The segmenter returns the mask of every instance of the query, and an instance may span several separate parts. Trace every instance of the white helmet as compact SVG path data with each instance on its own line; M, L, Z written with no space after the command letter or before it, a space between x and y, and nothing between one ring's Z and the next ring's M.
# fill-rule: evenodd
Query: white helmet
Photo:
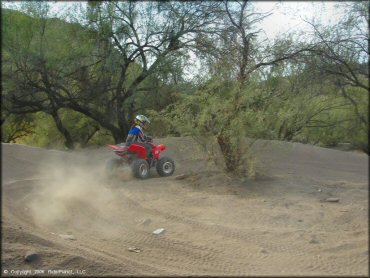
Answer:
M150 124L150 121L146 116L142 115L137 115L135 118L135 124L139 125L140 127L145 128L147 124Z

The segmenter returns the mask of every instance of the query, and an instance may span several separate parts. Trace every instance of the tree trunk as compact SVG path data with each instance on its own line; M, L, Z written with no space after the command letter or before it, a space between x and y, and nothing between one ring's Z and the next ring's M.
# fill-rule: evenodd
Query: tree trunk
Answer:
M116 130L110 130L111 133L113 137L116 144L118 144L126 141L126 136L127 138L128 131L124 130L125 131L114 129Z
M57 112L58 111L54 111L50 113L53 118L57 128L65 138L65 146L69 149L74 149L74 142L69 132L64 126Z
M231 144L230 140L227 136L219 135L218 134L217 139L218 143L221 149L225 162L226 171L229 172L235 172L238 168L241 157L241 153L237 150L233 148L236 148Z
M85 140L84 139L81 143L82 147L85 147L93 136L100 130L100 128L97 124L95 127L94 125L94 130L89 134L88 135Z
M117 117L119 129L119 132L116 132L114 135L112 132L112 134L116 141L116 143L119 143L125 141L127 135L129 130L129 125L127 120L126 119L124 112L120 109L118 112ZM118 136L117 139L121 141L119 142L117 142L116 137L117 136Z

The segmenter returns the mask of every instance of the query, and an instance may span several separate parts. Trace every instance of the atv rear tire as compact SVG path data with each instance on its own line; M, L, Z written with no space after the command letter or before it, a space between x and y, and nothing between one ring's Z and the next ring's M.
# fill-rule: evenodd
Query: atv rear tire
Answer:
M163 177L171 176L174 173L175 169L175 165L174 161L170 158L166 157L162 157L157 161L156 168L159 175Z
M107 177L110 178L114 177L116 173L118 168L121 166L122 162L120 159L116 158L110 158L106 163L105 169Z
M149 165L147 161L143 159L135 159L132 164L132 167L133 173L136 178L145 179L149 177L150 171Z

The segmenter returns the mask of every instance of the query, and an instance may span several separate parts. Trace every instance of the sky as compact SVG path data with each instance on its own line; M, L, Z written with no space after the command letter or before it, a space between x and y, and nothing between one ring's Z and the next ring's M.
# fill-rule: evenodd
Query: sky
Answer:
M275 7L274 13L261 24L268 37L273 37L281 33L285 33L295 29L306 30L308 29L308 24L301 19L311 19L312 17L326 25L335 23L341 18L341 11L334 6L339 2L329 1L316 1L312 2L306 1L271 1L261 2L256 2L256 6L263 11L268 11L272 8Z
M334 6L339 2L331 1L252 1L255 6L256 12L268 12L273 10L273 14L263 20L260 27L263 31L264 35L270 40L272 40L281 34L285 34L292 31L308 31L312 28L302 20L305 19L310 20L314 17L316 22L320 22L326 25L336 23L344 12ZM86 1L49 1L51 9L51 13L54 17L61 13L68 13L68 9L77 10L73 7L78 4L82 5L86 5ZM193 53L190 53L190 58L192 67L184 70L186 75L193 76L194 66L199 69L199 62ZM19 5L22 1L2 1L2 7L14 9L18 9Z
M339 19L341 14L340 10L336 9L335 6L338 2L332 1L256 1L252 1L257 9L263 12L267 12L274 9L274 13L263 21L261 27L269 39L272 38L279 34L285 33L292 30L308 28L307 24L300 18L305 18L309 19L315 16L316 20L320 20L325 24L335 23ZM52 14L57 14L63 11L65 8L72 7L77 4L87 5L85 1L49 1ZM22 1L2 1L2 7L13 8L17 7Z

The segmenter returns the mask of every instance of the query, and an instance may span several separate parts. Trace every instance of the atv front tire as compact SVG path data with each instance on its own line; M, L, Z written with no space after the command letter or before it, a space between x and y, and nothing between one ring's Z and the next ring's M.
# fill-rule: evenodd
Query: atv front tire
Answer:
M149 165L147 161L143 159L135 159L132 164L132 169L133 173L136 178L145 179L149 177L150 171Z
M159 175L163 177L171 176L174 173L175 169L175 165L174 161L170 158L166 157L162 157L157 161L156 168Z

